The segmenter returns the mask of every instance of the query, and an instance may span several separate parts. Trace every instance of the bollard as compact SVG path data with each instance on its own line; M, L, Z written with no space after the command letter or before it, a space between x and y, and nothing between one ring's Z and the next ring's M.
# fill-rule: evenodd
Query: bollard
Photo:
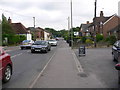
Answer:
M86 51L85 46L80 46L79 49L79 56L85 56L86 55Z

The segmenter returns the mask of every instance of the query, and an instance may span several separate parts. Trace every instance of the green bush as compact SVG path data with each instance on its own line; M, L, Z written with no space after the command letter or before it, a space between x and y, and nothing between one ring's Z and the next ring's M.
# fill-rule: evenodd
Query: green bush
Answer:
M27 38L23 35L17 35L11 34L7 35L9 34L4 34L2 38L3 40L3 44L1 45L12 45L17 44L21 42ZM5 38L7 38L7 41L5 41Z
M99 34L97 34L96 37L96 41L98 42L104 39L103 35Z
M86 37L84 35L81 39L82 43L85 43L86 41Z
M90 39L86 39L85 43L88 44L93 44L93 41Z
M114 35L110 35L112 36L108 36L105 41L109 43L111 45L113 45L117 40L116 36Z

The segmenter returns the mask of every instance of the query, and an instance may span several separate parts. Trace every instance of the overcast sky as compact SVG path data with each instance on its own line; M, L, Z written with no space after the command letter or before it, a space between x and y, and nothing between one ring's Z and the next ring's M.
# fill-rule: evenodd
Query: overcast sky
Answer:
M56 29L57 30L68 29L68 22L67 18L70 17L70 1L72 0L0 0L0 11L1 15L3 12L4 14L7 18L10 17L11 17L13 23L20 22L25 26L28 27L33 27L33 17L35 17L36 21L36 27L40 27L43 28L47 27ZM95 0L73 0L73 27L81 26L79 25L82 23L86 23L86 21L88 21L92 22L92 20L94 16L94 4ZM114 14L118 14L118 3L120 0L97 0L97 15L98 17L101 10L104 11L104 16L110 16Z

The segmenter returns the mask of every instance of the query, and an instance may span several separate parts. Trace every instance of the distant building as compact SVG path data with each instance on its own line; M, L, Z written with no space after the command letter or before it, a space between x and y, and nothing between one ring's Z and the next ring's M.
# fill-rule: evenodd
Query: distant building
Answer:
M93 18L93 23L95 26L96 34L103 34L103 24L112 16L108 17L105 17L103 11L100 11L100 16L95 18Z
M120 25L120 17L118 15L114 14L115 15L111 15L113 16L107 20L103 25L103 33L104 37L106 37L110 35L115 35L118 40L120 35L119 33L120 31L119 27Z
M88 22L90 21L87 21L86 24L81 24L80 27L81 36L90 36L91 34L90 35L90 30L89 26L92 24Z
M94 25L95 27L96 34L100 34L104 36L104 38L108 37L109 35L113 35L114 34L118 40L120 37L120 29L119 31L120 17L119 16L115 14L111 16L107 17L105 17L103 11L100 11L100 16L95 18L93 18L93 23L92 23L87 27L85 24L85 28L86 26L88 30L92 37L93 35L94 37Z
M29 30L34 34L33 36L35 40L49 40L51 36L51 33L42 28L38 27L37 28L31 27L27 28Z
M26 39L31 39L31 36L30 31L29 33L25 26L21 23L20 22L18 23L12 23L12 20L9 18L11 17L9 17L8 21L9 25L10 23L13 29L14 31L15 29L15 33L19 35L25 35L26 37Z

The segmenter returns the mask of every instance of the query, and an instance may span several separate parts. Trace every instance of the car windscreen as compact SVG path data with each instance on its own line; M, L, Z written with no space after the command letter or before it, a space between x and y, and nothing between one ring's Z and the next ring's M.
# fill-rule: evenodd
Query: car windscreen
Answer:
M23 43L29 43L31 41L29 40L24 40Z
M56 40L47 40L50 42L56 42Z
M42 41L37 41L32 45L46 45L47 43L48 42Z
M118 46L120 49L120 43L119 41Z

